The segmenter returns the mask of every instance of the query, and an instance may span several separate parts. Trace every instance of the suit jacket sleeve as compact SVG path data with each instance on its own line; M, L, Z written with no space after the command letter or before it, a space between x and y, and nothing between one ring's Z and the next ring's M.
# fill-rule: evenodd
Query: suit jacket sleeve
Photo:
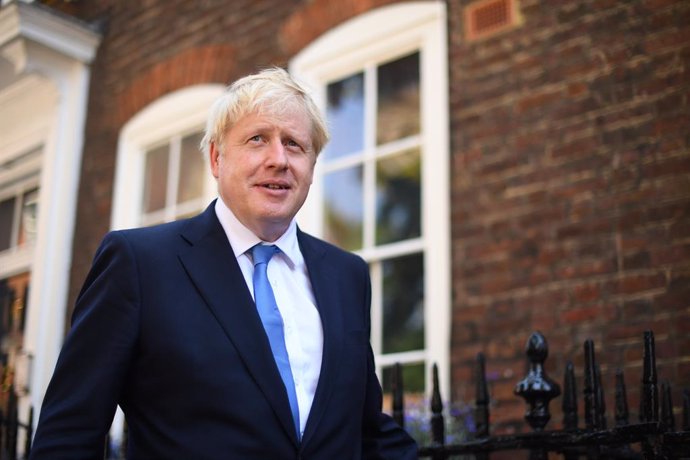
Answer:
M139 293L138 280L133 254L124 237L115 232L105 238L97 252L91 270L79 295L72 318L72 327L66 339L44 399L30 459L102 458L105 436L111 424L124 378L137 338Z

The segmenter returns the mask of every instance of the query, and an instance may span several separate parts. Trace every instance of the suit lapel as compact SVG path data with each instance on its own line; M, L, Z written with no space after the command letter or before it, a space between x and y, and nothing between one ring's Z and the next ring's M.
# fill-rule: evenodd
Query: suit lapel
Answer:
M191 245L178 255L189 276L203 297L209 309L221 326L239 354L245 366L272 406L284 429L297 445L296 436L286 391L275 391L284 387L253 300L223 229L218 220L212 203L204 213L191 221L181 236Z
M325 246L321 244L298 229L298 238L301 251L305 259L314 295L321 319L324 339L321 370L316 391L304 434L303 443L308 442L318 426L320 421L326 410L328 400L334 383L338 378L338 364L342 351L343 338L342 323L342 310L339 304L339 294L336 273L325 257Z

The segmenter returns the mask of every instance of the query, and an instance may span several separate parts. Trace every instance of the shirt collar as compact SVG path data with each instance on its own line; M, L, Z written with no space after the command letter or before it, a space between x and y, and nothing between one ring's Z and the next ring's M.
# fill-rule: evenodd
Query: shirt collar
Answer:
M255 234L240 222L234 214L220 197L216 200L215 207L215 212L224 230L235 255L238 258L249 251L253 246L263 242ZM291 267L297 266L304 262L297 239L296 224L294 217L285 232L276 241L271 243L278 247L288 263Z

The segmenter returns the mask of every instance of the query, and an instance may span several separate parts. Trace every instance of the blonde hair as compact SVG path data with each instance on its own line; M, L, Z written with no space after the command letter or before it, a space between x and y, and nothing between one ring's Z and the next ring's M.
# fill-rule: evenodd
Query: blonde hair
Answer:
M312 128L311 140L314 151L318 155L328 141L329 136L325 121L315 103L305 89L298 83L283 68L273 67L239 79L229 86L213 105L209 113L204 136L199 147L207 158L211 143L222 146L223 136L238 121L247 114L265 111L272 114L279 115L296 108L303 110L311 120Z

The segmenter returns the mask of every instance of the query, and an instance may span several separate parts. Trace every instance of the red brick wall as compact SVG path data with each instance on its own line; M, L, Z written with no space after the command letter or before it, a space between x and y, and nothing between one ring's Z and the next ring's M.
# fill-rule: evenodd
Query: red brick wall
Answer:
M676 411L682 403L680 386L690 386L690 100L690 3L683 1L633 1L605 0L559 1L523 0L519 2L523 23L518 28L484 40L469 43L464 36L462 17L467 1L453 0L449 3L453 272L452 374L455 397L471 401L475 392L470 380L476 352L486 352L497 430L510 431L509 418L521 419L525 406L511 394L516 381L525 375L524 347L531 330L541 330L551 345L546 367L551 377L562 383L566 359L575 362L580 392L582 388L583 341L594 339L605 386L612 390L616 367L624 369L632 410L637 417L643 330L655 331L659 378L671 380ZM610 390L606 397L610 421L615 401ZM559 413L551 424L561 425ZM551 409L558 413L559 399Z
M595 340L605 383L611 389L615 367L625 369L632 409L636 412L643 330L655 330L659 375L674 382L673 397L678 407L681 385L690 387L690 80L690 3L679 0L521 0L522 25L512 31L471 43L464 38L462 15L468 0L448 0L451 138L453 283L452 368L454 399L473 400L472 367L478 351L486 353L496 430L508 430L523 416L524 404L512 395L513 384L524 375L524 346L530 332L539 329L546 335L551 351L546 370L560 382L566 359L576 362L579 385L582 381L582 342L588 338ZM92 76L72 273L71 304L89 267L95 248L109 227L117 137L124 122L157 97L192 83L227 82L261 66L286 63L293 54L339 22L392 0L354 0L331 2L325 0L163 1L104 0L76 3L78 15L87 20L102 20L106 28ZM609 390L606 396L610 414L614 402Z

